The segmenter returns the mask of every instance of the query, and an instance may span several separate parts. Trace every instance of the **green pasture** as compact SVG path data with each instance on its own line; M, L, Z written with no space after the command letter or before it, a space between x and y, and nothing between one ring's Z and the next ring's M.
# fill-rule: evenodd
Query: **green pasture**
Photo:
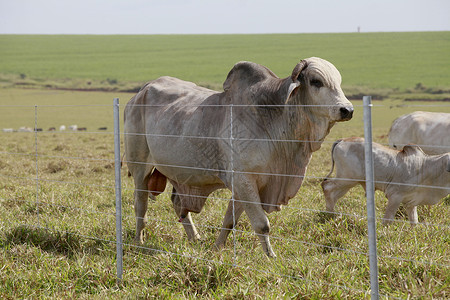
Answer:
M417 110L450 112L450 32L411 33L224 35L110 36L62 36L0 35L0 128L39 127L43 132L0 132L0 299L46 298L115 299L134 298L195 299L369 299L370 291L365 195L363 188L353 188L337 205L338 215L333 219L327 218L320 180L330 169L330 147L337 138L364 135L362 100L351 100L356 110L352 121L335 124L319 151L314 153L301 189L283 210L269 215L273 248L278 257L270 260L265 256L246 216L241 217L234 239L231 234L224 250L217 252L211 248L219 231L230 193L224 190L215 192L207 202L203 211L193 217L203 238L200 242L190 243L171 206L169 187L156 201L149 204L145 246L153 250L135 248L131 243L134 233L133 182L127 175L126 165L122 169L124 264L123 284L116 285L115 244L115 212L113 122L113 98L120 98L121 109L143 83L162 75L172 75L219 90L228 72L237 61L248 60L266 65L281 77L288 76L299 59L314 56L322 57L334 63L342 74L344 91L351 99L361 99L363 94L385 99L375 100L372 110L374 140L386 144L388 130L395 117ZM419 225L411 227L401 209L394 224L387 226L380 225L386 204L386 198L379 192L375 194L377 225L380 293L382 299L446 299L450 297L450 214L448 198L436 206L418 207ZM87 128L86 132L58 131L60 125L73 125ZM405 99L442 100L448 101L405 101Z
M406 33L357 33L335 34L272 34L250 35L138 35L134 36L60 35L0 35L0 81L5 85L33 86L112 90L134 90L145 82L163 75L169 75L220 89L228 72L237 61L247 60L262 64L270 68L280 77L287 77L300 59L316 56L329 60L341 71L344 87L352 94L364 93L369 89L376 89L386 98L387 93L422 92L445 93L444 98L449 97L450 81L450 55L450 32L410 32Z
M351 121L337 124L309 165L306 179L299 192L281 212L270 214L272 242L277 259L269 259L265 256L246 216L241 217L234 239L231 234L224 250L217 252L211 248L218 233L230 194L226 191L218 191L209 199L203 211L194 217L203 239L195 243L188 242L171 206L169 188L154 202L150 202L145 246L154 250L139 249L131 245L134 233L133 182L127 175L126 166L122 168L124 259L123 285L116 285L114 178L112 122L112 99L119 96L122 110L132 94L111 92L84 92L32 89L0 89L2 105L0 112L0 127L33 126L37 114L37 124L45 131L36 133L0 133L0 287L0 297L5 299L26 298L99 298L264 299L354 299L369 298L370 293L365 195L362 188L354 188L339 202L336 209L343 214L329 220L324 212L325 205L319 179L327 174L331 164L329 152L333 141L338 138L363 134L362 102L354 100L355 114ZM386 227L377 223L380 298L444 299L450 296L450 257L449 204L447 200L435 206L418 208L419 221L423 223L411 228L402 212L397 215L398 222ZM450 111L447 102L407 102L396 100L374 101L373 113L374 139L385 144L391 121L399 115L416 110ZM88 132L48 132L47 127L58 127L62 124L88 127ZM387 201L381 193L376 193L376 217L382 218ZM96 129L107 126L107 133Z

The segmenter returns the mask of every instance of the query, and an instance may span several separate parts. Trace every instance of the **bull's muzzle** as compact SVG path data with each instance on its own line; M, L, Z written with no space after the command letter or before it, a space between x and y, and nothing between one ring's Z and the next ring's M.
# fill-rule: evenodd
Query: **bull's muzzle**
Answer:
M351 119L353 115L353 111L354 111L353 107L341 107L339 110L340 116L340 120L343 121L347 121Z

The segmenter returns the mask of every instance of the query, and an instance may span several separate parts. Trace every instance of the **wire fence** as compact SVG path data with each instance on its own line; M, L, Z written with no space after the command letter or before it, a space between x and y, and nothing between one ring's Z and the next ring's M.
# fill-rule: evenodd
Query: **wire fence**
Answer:
M203 231L216 233L222 230L231 231L231 242L232 260L227 262L216 257L190 251L179 251L168 242L163 245L133 244L134 221L139 219L133 212L131 201L135 192L158 193L162 191L136 188L129 179L120 178L128 172L124 166L131 164L149 168L175 168L190 172L213 173L231 177L229 189L232 193L216 193L194 196L200 203L207 199L222 208L231 202L232 224L236 224L240 216L235 214L236 210L243 205L262 205L244 197L235 197L235 180L243 175L265 177L292 178L317 185L327 177L313 171L302 175L260 170L245 170L236 165L236 157L241 154L234 150L274 142L285 144L322 143L329 151L335 140L327 139L318 141L310 140L251 138L242 137L233 120L233 108L236 117L252 107L242 105L235 107L211 106L210 109L226 108L225 113L229 113L229 125L215 135L210 132L204 135L178 134L159 132L126 132L120 129L120 110L125 107L115 98L113 105L102 105L82 106L89 109L112 110L114 132L98 125L96 130L89 131L74 127L72 131L66 130L40 130L40 110L71 109L78 106L34 106L34 128L23 128L20 133L4 130L1 134L8 139L14 137L0 152L1 179L3 188L1 199L7 205L26 205L32 214L15 218L17 224L75 235L81 238L116 245L117 280L121 282L127 266L123 256L129 256L136 252L149 253L150 259L157 253L203 261L252 271L290 280L297 280L366 295L370 294L373 299L386 295L379 292L378 267L387 260L393 260L450 269L450 254L446 251L438 259L419 254L414 257L408 257L398 252L377 249L377 224L386 220L377 213L374 185L380 184L449 191L448 185L425 181L421 184L370 179L370 160L366 161L366 176L357 181L364 181L367 189L367 214L362 210L357 213L340 210L334 211L303 206L299 201L291 201L280 214L280 220L272 229L280 225L288 226L282 219L284 213L292 215L311 214L318 216L328 215L354 220L353 226L369 236L366 244L357 244L353 247L302 239L301 235L290 236L291 228L283 227L268 234L271 240L279 243L293 245L293 249L306 248L320 248L324 252L338 251L367 259L366 263L371 275L364 288L355 288L350 285L321 281L305 275L293 275L288 272L273 272L243 259L243 245L255 235L251 226L224 228L209 220L195 219L195 226ZM180 140L187 142L198 141L205 147L202 158L222 160L220 164L207 164L197 161L185 163L159 163L131 160L123 156L123 140L126 135ZM182 225L192 225L186 221L179 222L172 214L162 214L157 215L151 214L140 219L147 221L149 233L160 228L174 230ZM364 100L364 114L366 149L371 149L372 138L371 113L378 106ZM449 233L450 225L444 220L440 223L426 221L416 224L430 234ZM88 219L95 223L99 220L106 220L109 225L96 227L81 221L77 228L67 227L65 219L78 216L89 215ZM231 153L226 157L209 157L208 141L222 142ZM70 143L66 137L81 139L81 143L94 145L91 153ZM193 197L187 192L166 190L158 197ZM403 217L388 220L404 226L409 226L409 221ZM322 192L316 188L311 202L324 200ZM355 178L333 177L333 180L353 182ZM280 204L264 203L266 207L279 208ZM71 194L71 187L81 187L75 195ZM79 203L67 203L67 199L79 199ZM7 106L8 109L21 109L25 106ZM445 210L448 217L448 206L441 206ZM229 168L224 168L222 162L228 163ZM445 110L447 106L438 106L438 109ZM99 176L89 176L91 171ZM208 214L206 207L202 214ZM215 217L214 222L222 222ZM445 146L435 145L436 149ZM115 205L110 204L114 197ZM122 203L124 194L127 199ZM360 222L367 227L361 228ZM88 233L82 232L87 228Z

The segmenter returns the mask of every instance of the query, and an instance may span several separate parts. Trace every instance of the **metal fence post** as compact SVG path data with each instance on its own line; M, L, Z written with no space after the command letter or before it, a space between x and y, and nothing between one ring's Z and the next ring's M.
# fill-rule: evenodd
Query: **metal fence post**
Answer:
M38 107L39 106L35 105L35 124L34 128L35 146L35 170L36 174L35 178L36 182L36 212L37 216L38 228L40 228L40 202L39 193L40 189L39 184L39 165L38 160L39 162L38 145L38 132L37 128L38 118Z
M367 208L368 226L369 261L371 292L371 299L379 299L378 275L377 256L377 248L376 225L375 213L374 194L374 176L373 163L372 140L372 128L371 109L372 105L371 100L371 96L363 96L363 106L364 110L363 114L364 120L365 148L365 163L366 185Z
M231 151L230 155L231 179L231 195L232 207L233 225L232 229L233 241L233 266L236 266L236 228L235 207L234 174L234 152L233 145L234 147L233 125L233 103L231 103L230 108L230 147Z
M115 193L116 215L116 253L117 275L117 283L121 284L122 280L123 268L123 254L122 231L122 210L121 187L121 172L120 149L120 135L119 98L114 98L113 104L114 118L114 142L115 164Z

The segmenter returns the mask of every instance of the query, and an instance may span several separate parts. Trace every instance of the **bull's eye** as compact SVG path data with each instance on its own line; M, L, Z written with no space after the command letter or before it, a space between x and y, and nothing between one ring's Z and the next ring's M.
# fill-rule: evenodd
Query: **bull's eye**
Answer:
M312 79L310 82L310 85L316 87L316 88L320 88L323 87L323 82L320 80L316 79Z

